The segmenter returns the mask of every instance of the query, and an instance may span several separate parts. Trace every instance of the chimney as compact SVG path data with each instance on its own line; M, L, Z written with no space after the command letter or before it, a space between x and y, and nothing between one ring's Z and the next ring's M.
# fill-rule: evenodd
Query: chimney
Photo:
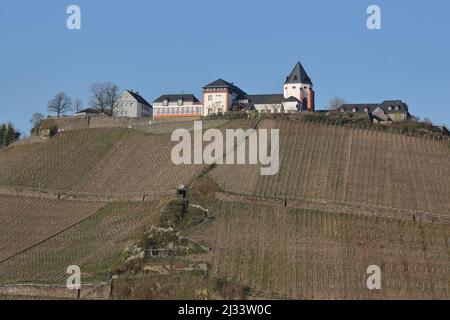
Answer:
M315 111L315 93L311 87L308 91L308 96L307 103L308 111L311 112Z

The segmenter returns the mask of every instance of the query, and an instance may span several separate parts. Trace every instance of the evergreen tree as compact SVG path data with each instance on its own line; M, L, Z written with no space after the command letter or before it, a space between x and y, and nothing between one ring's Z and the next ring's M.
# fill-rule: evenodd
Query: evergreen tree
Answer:
M7 146L11 144L11 143L15 141L15 138L16 134L14 129L11 123L8 123L8 124L5 136L6 136L6 141L5 146Z
M6 126L5 124L1 124L0 129L0 147L3 147L4 145L4 141L6 130Z
M15 131L14 126L10 123L6 124L2 124L0 128L0 146L3 147L9 146L12 143L19 139L20 135L20 133Z

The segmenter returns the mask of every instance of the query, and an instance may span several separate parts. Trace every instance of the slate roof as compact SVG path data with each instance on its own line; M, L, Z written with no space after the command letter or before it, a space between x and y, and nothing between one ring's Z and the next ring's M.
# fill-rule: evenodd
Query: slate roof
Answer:
M297 62L297 63L291 73L286 79L285 85L286 84L299 83L312 85L311 79L308 75L300 62Z
M242 90L238 87L236 86L232 83L230 83L222 79L219 79L203 87L203 89L212 88L229 88L234 92L243 97L247 96L247 94Z
M179 102L177 101L181 99L185 102L199 103L200 101L192 94L166 94L168 95L163 95L152 102L155 103L161 103L167 100L170 102L172 101Z
M138 93L131 90L125 90L133 96L133 98L135 98L138 102L148 106L152 107L150 103L149 103L140 95Z
M248 95L248 97L249 103L254 104L278 104L282 103L285 99L283 94L263 94L261 95Z

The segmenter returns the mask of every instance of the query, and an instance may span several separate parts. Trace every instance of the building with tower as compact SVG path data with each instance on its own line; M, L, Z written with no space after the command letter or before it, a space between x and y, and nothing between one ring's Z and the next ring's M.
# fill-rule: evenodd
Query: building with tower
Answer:
M303 105L303 108L308 111L311 112L315 111L315 93L313 89L313 85L311 80L300 62L298 62L295 66L290 75L286 79L284 86L284 98L287 99L293 97L300 101Z
M315 111L315 94L313 90L313 83L300 62L298 62L284 83L284 92L275 94L248 94L233 84L221 79L218 80L203 87L203 116L214 114L222 114L230 111L253 110L263 113L293 113L311 111Z

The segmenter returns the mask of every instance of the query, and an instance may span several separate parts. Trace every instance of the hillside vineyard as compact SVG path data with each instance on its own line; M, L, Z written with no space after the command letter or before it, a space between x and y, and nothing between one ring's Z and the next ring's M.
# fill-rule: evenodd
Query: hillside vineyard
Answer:
M219 166L209 174L227 191L262 197L323 200L351 204L366 204L380 207L400 209L434 214L438 216L450 216L450 150L445 143L424 138L408 136L377 131L291 121L263 120L259 126L263 128L280 128L280 173L275 176L259 176L257 166Z
M259 164L175 165L170 155L177 142L171 141L171 134L177 126L192 132L194 124L190 121L161 123L156 128L98 128L66 130L43 142L14 145L0 151L0 298L23 294L31 298L53 297L64 298L68 266L80 266L83 282L98 286L102 299L115 297L198 299L242 298L287 299L448 299L450 295L449 281L450 185L450 148L447 141L387 132L375 126L361 128L308 121L300 117L246 117L205 121L203 128L217 128L223 134L229 129L279 129L279 173L273 176L262 176ZM382 291L370 291L366 286L367 267L378 266L382 274ZM179 195L184 193L189 196L186 202ZM61 296L53 286L63 290ZM224 148L224 159L230 149ZM238 141L231 149L238 150Z
M254 293L256 297L294 299L425 299L429 298L442 299L448 298L450 292L448 274L450 263L448 258L448 234L450 230L448 226L425 224L416 224L406 221L367 217L359 217L343 213L332 214L314 210L283 208L275 208L268 206L225 201L221 203L219 216L213 227L208 232L215 234L212 274L247 285ZM384 276L382 291L368 291L365 285L365 269L375 261L382 268Z

